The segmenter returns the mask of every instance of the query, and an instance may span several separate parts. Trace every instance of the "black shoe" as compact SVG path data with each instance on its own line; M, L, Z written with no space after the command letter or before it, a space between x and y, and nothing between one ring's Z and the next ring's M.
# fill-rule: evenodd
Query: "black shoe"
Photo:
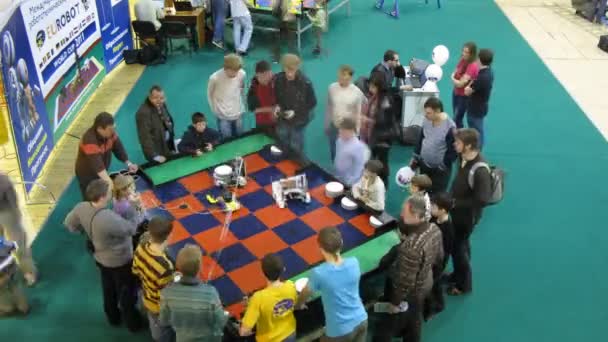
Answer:
M317 47L313 49L312 53L315 55L320 55L321 53L321 48L319 47Z
M239 56L244 57L248 56L248 53L245 51L238 51L236 52Z

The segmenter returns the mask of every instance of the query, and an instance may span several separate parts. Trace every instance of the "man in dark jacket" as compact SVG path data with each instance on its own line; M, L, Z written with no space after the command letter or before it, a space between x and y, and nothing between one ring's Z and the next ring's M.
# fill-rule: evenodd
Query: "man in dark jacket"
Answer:
M283 148L287 148L295 153L299 156L303 156L304 146L304 131L306 127L312 119L313 115L312 111L316 105L317 101L312 83L299 69L301 64L301 60L298 56L291 54L286 54L282 59L283 71L277 74L275 80L275 85L276 99L278 106L277 114L278 118L278 124L277 126L279 139Z
M400 64L399 55L393 50L387 50L384 54L383 58L383 62L376 65L372 70L369 78L370 80L375 77L380 77L384 81L385 89L389 89L393 88L394 84L395 74L395 70Z
M455 232L452 260L454 271L450 277L450 281L453 285L448 290L448 295L462 295L472 291L472 274L470 262L470 244L469 239L475 226L480 220L484 206L488 203L491 195L492 180L489 170L484 167L473 168L478 162L485 162L479 151L479 133L474 129L468 128L456 130L454 147L460 157L457 172L450 192L454 200L453 208L451 213Z
M431 215L431 204L427 196L416 194L407 199L403 206L399 228L401 239L400 244L389 252L388 258L383 258L383 263L386 263L386 259L391 259L384 296L391 305L390 313L381 319L373 340L378 342L391 341L394 336L400 336L404 341L417 342L421 341L422 316L424 300L430 292L433 284L432 267L443 259L443 250L440 230L433 224L429 222Z
M164 163L168 157L172 155L175 150L174 135L174 122L169 112L165 102L165 96L163 91L158 85L154 85L150 90L147 98L136 113L136 121L138 136L145 158L151 162Z
M192 115L192 125L189 126L178 145L178 149L180 153L189 154L196 156L200 156L205 152L209 152L220 142L220 134L215 130L207 127L207 121L205 115L199 112L197 112Z
M113 154L121 161L127 165L129 171L133 173L137 171L138 167L129 161L127 154L121 141L115 131L114 119L110 113L102 112L95 118L93 126L86 131L81 139L75 165L75 172L83 198L85 198L86 190L89 183L94 180L100 178L112 185L112 181L107 171L110 166Z

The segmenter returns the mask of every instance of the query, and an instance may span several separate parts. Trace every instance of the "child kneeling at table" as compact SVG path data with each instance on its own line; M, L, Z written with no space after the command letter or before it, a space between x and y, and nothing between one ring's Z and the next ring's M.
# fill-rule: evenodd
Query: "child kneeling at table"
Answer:
M207 127L207 121L205 115L199 112L197 112L192 115L192 125L189 126L178 145L178 149L180 153L189 154L193 156L200 156L205 152L209 152L220 142L220 135L218 131Z
M363 174L360 180L352 186L352 195L355 200L374 213L378 215L384 211L386 191L385 186L382 180L378 175L383 170L383 164L377 160L369 160L365 165Z

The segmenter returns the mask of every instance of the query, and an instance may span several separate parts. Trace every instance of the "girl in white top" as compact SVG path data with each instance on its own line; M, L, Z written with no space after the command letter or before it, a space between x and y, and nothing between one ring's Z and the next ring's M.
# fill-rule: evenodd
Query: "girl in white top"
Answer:
M384 183L378 175L381 170L382 170L383 166L381 162L377 160L371 160L366 163L363 175L359 181L353 185L352 190L353 197L361 202L371 209L377 212L383 212L385 208L385 201L386 191Z

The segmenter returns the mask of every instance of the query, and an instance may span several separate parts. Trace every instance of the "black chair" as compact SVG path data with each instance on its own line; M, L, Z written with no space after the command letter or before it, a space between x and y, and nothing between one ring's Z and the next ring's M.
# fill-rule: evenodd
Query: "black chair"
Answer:
M189 52L190 56L194 47L194 43L192 31L182 22L178 22L166 21L163 25L164 34L168 41L169 45L170 52L174 51L173 50L173 39L186 39L188 42Z
M157 31L153 23L146 21L134 20L136 21L132 21L132 26L137 39L136 38L137 47L141 49L141 43L148 44L148 41L153 39L156 45L163 47L162 35L161 32Z

